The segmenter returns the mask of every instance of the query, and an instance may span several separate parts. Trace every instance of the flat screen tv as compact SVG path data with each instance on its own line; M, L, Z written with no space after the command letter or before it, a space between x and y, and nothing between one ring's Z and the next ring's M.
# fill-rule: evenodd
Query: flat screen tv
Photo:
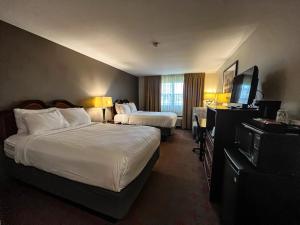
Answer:
M230 102L233 103L238 103L243 105L243 106L252 104L252 103L255 98L257 89L258 81L258 68L259 67L255 66L250 68L244 72L236 76L233 81L233 88L231 94L231 98Z

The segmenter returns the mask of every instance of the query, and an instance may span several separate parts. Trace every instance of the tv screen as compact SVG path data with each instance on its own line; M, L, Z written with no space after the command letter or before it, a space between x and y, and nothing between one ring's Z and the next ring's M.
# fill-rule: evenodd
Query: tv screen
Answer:
M255 66L238 75L234 78L233 83L233 88L232 90L230 103L237 103L245 105L250 105L253 101L255 98L257 89L258 81L258 68L259 67Z

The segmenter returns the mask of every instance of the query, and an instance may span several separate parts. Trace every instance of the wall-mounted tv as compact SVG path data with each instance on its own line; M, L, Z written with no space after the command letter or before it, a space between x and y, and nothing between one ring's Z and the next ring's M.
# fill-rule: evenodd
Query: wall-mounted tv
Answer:
M236 76L233 81L233 88L231 94L231 98L230 102L233 103L238 103L244 105L248 105L252 104L252 103L255 98L257 89L258 81L258 68L257 66L253 66L244 72Z

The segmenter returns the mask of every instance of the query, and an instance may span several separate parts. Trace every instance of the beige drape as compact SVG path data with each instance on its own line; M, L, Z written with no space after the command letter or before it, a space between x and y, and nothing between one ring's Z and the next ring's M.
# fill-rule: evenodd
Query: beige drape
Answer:
M184 77L184 90L183 99L184 103L183 112L182 129L191 129L192 127L192 108L202 106L204 93L204 89L205 73L194 73L190 74L185 74Z
M161 76L146 76L144 79L144 88L145 92L144 94L145 100L145 109L148 111L160 111L161 99Z

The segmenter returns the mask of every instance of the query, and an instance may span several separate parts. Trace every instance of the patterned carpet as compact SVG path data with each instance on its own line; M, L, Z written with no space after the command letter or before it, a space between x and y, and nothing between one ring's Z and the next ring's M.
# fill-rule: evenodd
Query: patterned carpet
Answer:
M0 211L1 225L108 225L112 224L121 225L215 225L219 224L217 216L208 199L208 190L202 166L198 159L198 156L191 151L195 145L190 132L182 130L176 130L175 134L165 142L161 144L161 156L144 188L126 218L120 221L114 222L96 213L63 200L16 181L10 181L0 186Z

